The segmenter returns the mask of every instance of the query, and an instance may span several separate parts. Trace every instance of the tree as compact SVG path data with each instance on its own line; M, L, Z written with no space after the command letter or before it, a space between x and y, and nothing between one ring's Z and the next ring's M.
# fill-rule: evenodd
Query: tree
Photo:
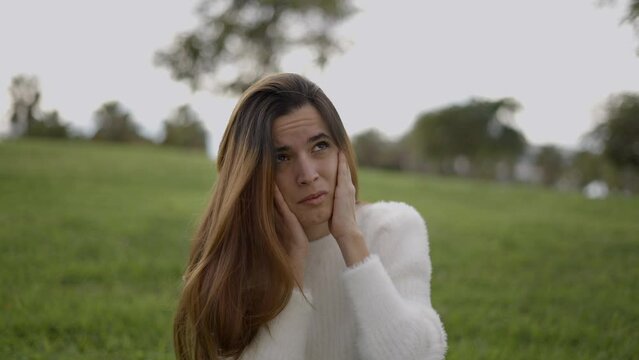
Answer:
M639 28L639 0L630 0L627 5L626 11L626 15L622 21L631 23L637 31ZM614 0L603 0L602 3L607 4L613 4L617 2Z
M39 109L40 91L38 82L35 76L18 75L13 78L9 90L12 100L12 105L10 113L11 132L13 136L21 136L27 134L37 120Z
M636 33L639 34L639 0L629 0L626 6L626 14L623 18L621 23L630 23L633 27ZM614 5L618 2L615 0L600 0L599 3L601 5Z
M169 145L206 150L206 140L207 136L206 131L203 126L196 113L187 105L182 105L173 113L169 119L165 120L164 127L165 136L162 145Z
M147 142L140 134L139 136L138 128L133 119L131 114L127 111L116 101L112 101L104 104L95 112L94 116L97 126L97 130L93 137L93 140L99 140L119 142Z
M614 164L620 168L631 168L635 170L639 170L639 94L631 93L622 93L622 94L611 96L608 101L604 120L591 131L588 136L601 144L603 149L603 154Z
M12 106L10 111L11 135L16 136L43 137L68 138L69 134L68 124L63 123L57 111L45 112L44 114L39 108L39 103L41 98L41 94L36 76L18 75L12 79L12 83L9 90L12 98Z
M378 131L374 129L370 129L365 132L358 135L353 138L353 145L355 153L356 153L358 162L360 166L369 166L374 167L379 166L379 161L386 146L386 142Z
M420 115L406 141L416 154L417 161L433 162L440 173L452 173L454 169L454 164L468 161L475 176L494 176L495 167L506 162L511 166L519 155L525 150L526 142L524 135L509 125L513 114L520 106L515 100L507 98L493 101L474 99L464 104L449 106L439 110Z
M639 18L639 0L631 0L628 7L627 21L631 21L636 26L638 25L637 21Z
M630 192L639 192L639 93L624 93L610 96L607 105L604 120L585 136L602 150L602 154L617 170L619 174L619 187Z
M340 45L332 32L336 25L350 16L354 11L350 0L288 0L280 1L258 0L254 1L234 0L223 2L212 0L201 0L197 10L199 25L191 31L178 35L169 49L158 51L155 58L155 64L169 68L174 79L188 82L192 89L199 89L210 79L221 89L237 93L241 92L250 84L266 73L279 71L279 57L294 48L309 48L316 53L315 62L322 67L331 55L340 50ZM222 80L219 73L235 70L235 78L229 81Z
M539 152L536 157L535 162L536 165L542 169L542 183L547 186L551 186L557 183L563 172L564 168L564 160L562 154L556 146L548 145L541 147Z
M570 170L577 186L581 188L593 181L604 181L610 188L619 188L621 184L618 170L604 157L600 154L594 153L586 150L582 150L574 154L570 160Z
M36 120L29 128L27 132L28 136L62 138L68 138L70 134L69 133L68 125L64 124L57 111L53 111L44 113L41 120Z
M364 166L392 169L401 169L403 164L403 156L404 156L400 142L394 142L387 140L377 129L371 129L353 137L353 145L359 165Z

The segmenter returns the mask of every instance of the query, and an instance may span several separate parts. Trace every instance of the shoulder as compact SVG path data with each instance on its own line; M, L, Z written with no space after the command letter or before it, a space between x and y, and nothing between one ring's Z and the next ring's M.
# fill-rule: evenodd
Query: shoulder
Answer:
M427 225L425 221L418 211L412 206L402 202L384 201L360 205L358 209L357 220L361 230L369 240L369 245L374 246L383 245L378 242L388 243L389 242L397 244L402 238L401 242L409 246L428 247Z
M358 222L362 228L369 228L373 227L381 229L384 228L411 225L425 228L426 224L423 218L417 210L412 206L402 202L386 201L380 201L380 202L361 204L358 209Z
M407 204L399 202L382 202L362 205L358 210L358 224L368 246L371 254L376 254L392 279L397 282L400 277L410 274L417 274L421 278L429 278L431 271L429 241L426 223L418 211L413 207Z

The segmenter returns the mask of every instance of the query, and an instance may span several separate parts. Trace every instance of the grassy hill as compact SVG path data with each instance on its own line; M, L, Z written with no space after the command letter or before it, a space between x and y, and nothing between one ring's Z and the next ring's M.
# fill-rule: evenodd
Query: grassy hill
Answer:
M33 140L0 143L0 358L5 359L172 359L171 324L190 236L208 199L215 176L213 163L201 154L166 148ZM419 210L428 222L434 272L432 282L433 305L441 314L449 335L449 359L629 359L639 354L639 346L634 339L639 332L639 265L639 198L612 197L602 201L587 200L576 193L559 193L538 188L369 170L360 171L362 199L369 201L384 199L409 202Z

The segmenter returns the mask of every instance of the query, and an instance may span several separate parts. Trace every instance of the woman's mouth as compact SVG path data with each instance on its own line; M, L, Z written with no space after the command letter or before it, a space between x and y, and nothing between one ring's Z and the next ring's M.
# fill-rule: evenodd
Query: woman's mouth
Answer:
M298 202L301 204L316 205L322 203L326 197L327 193L326 191L321 191L310 195Z

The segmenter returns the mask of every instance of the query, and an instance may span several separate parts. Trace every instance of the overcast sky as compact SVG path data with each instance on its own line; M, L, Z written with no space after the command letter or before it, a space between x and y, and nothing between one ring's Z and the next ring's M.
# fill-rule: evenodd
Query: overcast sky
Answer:
M551 143L576 148L580 138L601 117L601 108L610 94L626 91L639 91L639 59L635 54L639 41L628 24L620 25L625 0L615 7L597 7L597 0L544 0L514 1L510 0L370 1L356 1L359 12L337 29L347 51L332 58L323 70L317 69L306 52L298 51L284 58L282 71L302 73L321 86L335 104L351 135L373 127L393 138L408 131L420 113L476 97L490 98L513 97L524 106L515 118L516 125L533 145ZM163 121L179 104L190 103L210 131L211 151L215 152L228 118L237 99L208 92L191 93L187 85L172 80L168 69L155 67L152 62L154 51L167 47L178 32L191 29L197 22L193 12L198 0L160 1L4 0L0 4L0 127L0 132L7 132L10 101L8 90L12 77L18 74L37 75L42 93L41 108L46 111L55 109L75 127L89 133L94 130L93 112L108 100L118 100L129 109L148 135L159 136Z

